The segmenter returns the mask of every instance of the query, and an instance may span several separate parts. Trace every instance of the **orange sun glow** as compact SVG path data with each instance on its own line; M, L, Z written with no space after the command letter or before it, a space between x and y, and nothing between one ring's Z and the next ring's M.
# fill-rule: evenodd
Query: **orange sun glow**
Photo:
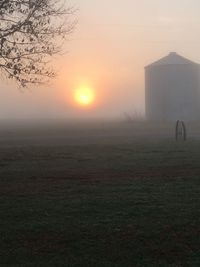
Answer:
M79 105L84 106L88 106L93 104L95 96L94 97L94 92L91 88L87 87L81 87L76 90L75 89L74 95L74 99Z

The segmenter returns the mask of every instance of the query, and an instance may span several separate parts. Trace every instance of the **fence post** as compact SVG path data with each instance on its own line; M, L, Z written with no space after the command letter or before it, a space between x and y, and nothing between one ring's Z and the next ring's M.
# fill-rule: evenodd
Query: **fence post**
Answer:
M178 140L178 134L179 124L179 120L177 120L175 130L175 138L177 142Z
M175 138L177 142L179 140L179 136L184 140L182 141L186 141L187 137L186 126L184 122L182 121L177 120L175 130Z

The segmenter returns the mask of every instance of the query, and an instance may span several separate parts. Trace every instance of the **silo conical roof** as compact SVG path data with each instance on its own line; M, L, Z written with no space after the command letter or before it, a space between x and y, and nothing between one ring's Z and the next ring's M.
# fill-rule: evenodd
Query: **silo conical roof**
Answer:
M145 68L156 66L169 65L182 65L189 64L198 65L198 64L181 56L175 52L170 52L168 55L155 62L151 64L146 66Z

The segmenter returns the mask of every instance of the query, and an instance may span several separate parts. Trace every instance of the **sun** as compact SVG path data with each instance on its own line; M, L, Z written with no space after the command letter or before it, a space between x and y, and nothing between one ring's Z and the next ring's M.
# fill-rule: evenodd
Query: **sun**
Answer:
M93 89L92 89L88 87L81 87L77 89L76 89L74 93L74 99L76 102L77 103L82 106L89 106L93 104L95 97Z

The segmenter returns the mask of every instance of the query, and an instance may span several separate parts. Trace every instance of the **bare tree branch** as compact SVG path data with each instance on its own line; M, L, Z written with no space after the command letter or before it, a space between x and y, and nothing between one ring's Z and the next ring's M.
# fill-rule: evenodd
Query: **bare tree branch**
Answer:
M55 77L55 72L47 66L50 57L61 52L64 40L73 32L76 22L73 17L75 9L71 7L66 7L65 2L60 2L63 0L0 0L0 70L5 73L7 77L15 79L21 86L25 86L36 83L41 84L50 78Z

